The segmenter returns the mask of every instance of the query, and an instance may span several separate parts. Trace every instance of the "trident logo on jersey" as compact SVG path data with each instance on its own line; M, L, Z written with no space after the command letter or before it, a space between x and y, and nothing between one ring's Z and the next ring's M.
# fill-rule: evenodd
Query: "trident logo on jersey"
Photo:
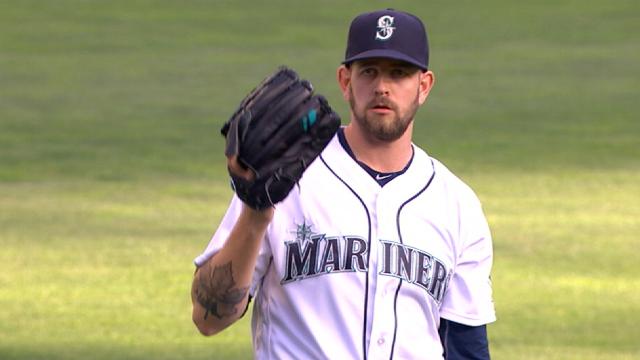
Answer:
M394 23L394 17L387 15L381 16L378 20L378 30L376 33L376 40L388 40L392 35L394 31L395 27L393 27Z

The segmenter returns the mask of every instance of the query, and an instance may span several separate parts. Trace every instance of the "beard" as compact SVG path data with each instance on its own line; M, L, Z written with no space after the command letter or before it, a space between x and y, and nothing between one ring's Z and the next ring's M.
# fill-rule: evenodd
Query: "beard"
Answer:
M405 133L412 122L419 107L418 93L404 114L400 113L397 105L391 101L384 98L377 98L366 104L364 108L358 109L355 102L352 88L350 88L350 97L349 102L355 121L364 129L367 134L380 141L385 142L392 142L398 139ZM367 110L377 106L383 106L389 108L393 113L392 118L380 118L367 116Z

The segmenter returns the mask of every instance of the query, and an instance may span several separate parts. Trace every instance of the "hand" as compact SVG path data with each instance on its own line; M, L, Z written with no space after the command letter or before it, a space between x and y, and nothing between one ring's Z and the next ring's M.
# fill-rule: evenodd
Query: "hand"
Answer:
M247 168L240 164L238 160L236 154L227 158L227 165L230 172L235 175L243 178L248 181L252 181L255 177L255 173L250 169ZM256 210L250 207L243 203L243 210L250 219L257 222L262 223L268 223L272 220L274 213L274 207L270 207L263 210Z
M253 181L255 178L255 173L250 169L242 165L238 160L237 155L227 156L227 165L229 172L236 176L240 177L248 181Z
M295 71L283 66L256 86L241 102L237 109L221 129L221 133L226 139L225 154L228 158L228 168L231 179L231 185L240 200L252 208L260 210L272 207L286 198L299 181L306 169L329 143L340 126L340 119L322 95L314 94L312 85L306 80L300 79Z

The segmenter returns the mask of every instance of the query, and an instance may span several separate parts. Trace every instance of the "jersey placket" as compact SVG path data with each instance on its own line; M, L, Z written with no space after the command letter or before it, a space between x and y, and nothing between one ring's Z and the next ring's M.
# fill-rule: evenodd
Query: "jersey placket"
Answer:
M382 188L373 206L375 217L372 222L374 238L372 238L370 268L370 284L371 290L370 305L373 309L371 319L371 331L369 335L368 359L389 359L392 355L394 336L396 326L395 305L395 298L399 280L392 277L379 275L382 258L382 247L380 241L398 241L395 223L396 206L392 200L394 195Z

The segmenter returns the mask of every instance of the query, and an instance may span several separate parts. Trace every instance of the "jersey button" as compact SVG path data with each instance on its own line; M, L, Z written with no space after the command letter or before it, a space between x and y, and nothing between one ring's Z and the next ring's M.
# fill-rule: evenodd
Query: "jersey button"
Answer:
M381 337L381 338L378 339L377 342L378 345L383 345L385 343L385 339Z

